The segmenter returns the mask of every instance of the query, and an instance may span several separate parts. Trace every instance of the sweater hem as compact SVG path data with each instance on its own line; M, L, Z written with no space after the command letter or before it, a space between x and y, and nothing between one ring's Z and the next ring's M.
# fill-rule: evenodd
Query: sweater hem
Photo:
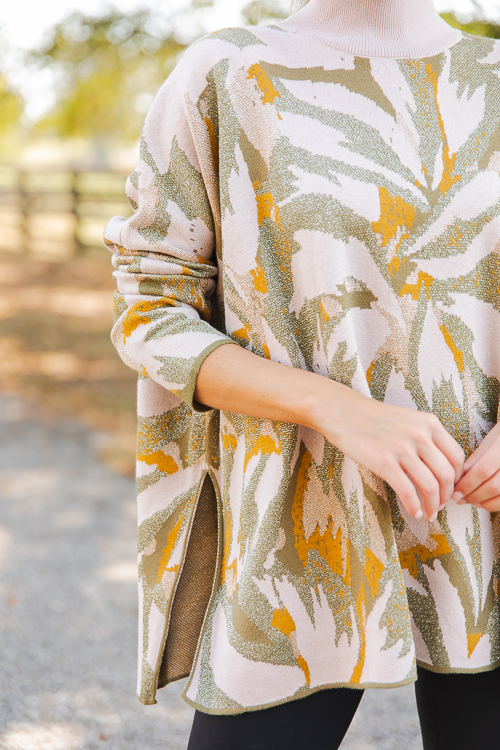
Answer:
M158 684L157 689L157 690L161 690L169 685L181 680L186 679L190 677L191 672L186 672L188 673L182 674L180 675L170 679L165 680Z
M415 675L396 683L367 683L355 684L347 682L335 683L328 683L312 688L306 689L284 699L254 706L244 707L243 706L232 709L218 709L205 707L199 703L188 698L185 689L181 696L184 701L194 709L206 714L218 716L225 715L238 715L246 713L254 712L286 704L327 689L344 688L356 690L362 690L375 688L382 689L391 689L403 687L412 683L416 682L417 678Z
M142 698L138 696L141 703L145 705L154 705L157 703L156 698L157 691L160 687L158 683L165 651L170 625L173 605L186 558L187 551L198 506L205 479L210 473L208 468L203 471L197 487L196 500L193 506L189 520L189 527L182 551L181 560L177 573L176 580L167 605L167 612L165 620L160 650L159 650L157 662L153 677L153 683L154 687L152 693L146 698ZM173 682L183 677L179 677L168 681L161 687L165 686L170 682Z
M478 674L493 671L500 667L500 659L489 665L475 668L456 668L448 667L444 668L440 667L436 667L427 663L416 659L417 666L428 671L440 674Z
M218 545L217 546L217 561L212 584L212 589L210 598L200 632L196 649L192 664L191 670L188 676L188 681L181 696L184 697L191 685L202 647L205 635L207 624L212 607L218 591L217 582L219 580L222 562L222 502L220 490L217 480L212 471L208 468L207 474L212 482L214 488L217 504Z
M156 705L158 701L154 698L144 698L139 695L136 695L137 699L142 705L149 706Z

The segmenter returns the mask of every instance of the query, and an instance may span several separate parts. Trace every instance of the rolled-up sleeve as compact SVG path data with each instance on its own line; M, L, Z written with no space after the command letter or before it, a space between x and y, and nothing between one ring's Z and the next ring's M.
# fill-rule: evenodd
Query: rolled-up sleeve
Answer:
M111 251L117 285L115 297L116 321L112 331L112 340L123 361L129 366L164 386L195 410L205 410L193 401L197 375L204 360L218 346L235 342L215 326L212 308L218 270L215 254L215 243L218 210L217 195L216 133L204 92L208 80L199 69L194 75L189 64L182 62L160 90L148 114L142 136L139 162L127 181L126 193L134 212L129 219L115 217L107 224L104 235L105 243Z

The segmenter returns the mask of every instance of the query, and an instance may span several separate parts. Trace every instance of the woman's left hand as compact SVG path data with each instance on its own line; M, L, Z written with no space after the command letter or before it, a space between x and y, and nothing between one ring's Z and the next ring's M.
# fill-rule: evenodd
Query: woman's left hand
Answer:
M500 511L500 422L491 430L474 453L469 457L464 467L465 473L455 487L452 499L462 505L468 503L491 512Z

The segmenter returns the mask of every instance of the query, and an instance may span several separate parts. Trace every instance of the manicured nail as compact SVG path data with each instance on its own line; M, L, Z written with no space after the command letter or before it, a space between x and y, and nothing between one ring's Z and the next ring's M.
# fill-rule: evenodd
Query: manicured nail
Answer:
M458 502L463 499L464 495L460 492L454 492L452 495L452 500L456 502Z
M437 519L438 513L437 511L429 518L429 522L431 523L434 523Z
M417 520L419 520L423 518L423 513L422 509L420 509L414 514L414 518Z
M462 506L462 505L466 505L467 503L468 502L464 499L457 501L457 503L455 504Z

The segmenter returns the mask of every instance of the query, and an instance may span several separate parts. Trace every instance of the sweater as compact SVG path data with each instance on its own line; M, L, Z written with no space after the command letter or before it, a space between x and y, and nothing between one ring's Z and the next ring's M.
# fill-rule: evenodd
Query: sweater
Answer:
M145 122L138 165L126 184L134 216L110 220L104 238L113 255L117 288L113 342L124 362L139 372L137 481L139 533L140 659L138 698L151 705L158 688L187 675L184 699L199 710L215 714L235 714L290 701L326 687L395 687L416 680L416 663L442 673L486 671L500 664L499 589L499 515L449 502L434 523L410 517L390 487L309 428L212 410L193 401L196 378L204 359L218 346L236 343L265 358L331 378L373 399L435 414L469 456L497 421L500 384L500 277L500 43L462 33L453 45L426 58L364 57L339 50L285 24L268 27L224 29L193 44L159 92Z
M459 40L460 32L447 24L436 11L433 0L338 0L308 0L304 7L278 26L289 31L302 34L340 50L364 57L419 58L436 54L448 48Z

